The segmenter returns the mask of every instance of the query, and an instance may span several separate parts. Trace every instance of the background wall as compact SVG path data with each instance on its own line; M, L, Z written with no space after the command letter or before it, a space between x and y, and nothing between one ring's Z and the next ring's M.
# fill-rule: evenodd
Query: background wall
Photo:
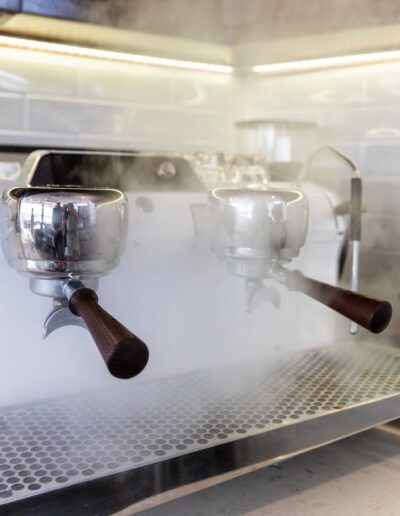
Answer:
M112 148L144 148L180 150L232 151L235 145L234 121L255 118L296 120L316 122L318 129L318 140L338 145L360 163L363 173L369 176L397 176L400 138L400 63L393 63L273 77L258 75L236 76L102 61L0 48L0 143L93 146Z
M233 76L166 68L118 63L0 48L0 143L40 145L84 146L104 148L132 149L207 150L232 150L233 138L232 112L234 81Z
M382 64L279 76L248 75L245 80L243 92L243 118L248 119L255 118L300 120L315 122L318 127L318 140L338 145L358 161L364 174L371 176L396 176L398 172L398 159L400 152L400 63Z

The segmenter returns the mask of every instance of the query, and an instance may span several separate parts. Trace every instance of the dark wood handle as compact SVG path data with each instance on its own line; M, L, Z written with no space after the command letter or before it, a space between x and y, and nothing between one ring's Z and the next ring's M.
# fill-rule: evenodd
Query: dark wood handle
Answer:
M117 378L126 379L134 377L144 369L148 361L149 355L147 346L139 339L101 307L98 303L98 298L95 292L88 288L80 288L71 295L69 302L69 308L76 315L82 317L96 344L111 374Z
M285 280L287 287L291 290L299 291L304 293L326 305L332 309L355 322L361 326L374 333L380 333L385 329L391 320L392 312L392 308L389 302L330 285L304 276L300 271L285 271Z

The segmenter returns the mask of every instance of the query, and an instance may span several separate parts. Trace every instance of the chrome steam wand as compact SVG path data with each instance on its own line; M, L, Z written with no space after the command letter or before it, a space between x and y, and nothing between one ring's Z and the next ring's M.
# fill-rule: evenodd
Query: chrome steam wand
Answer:
M352 252L351 265L351 280L350 287L352 292L358 292L359 284L359 258L361 235L362 199L362 181L360 172L354 162L349 158L333 147L328 145L321 145L312 152L301 169L296 180L298 185L303 182L315 157L324 152L329 154L343 163L351 169L351 187L350 210L350 230L349 239L351 243ZM350 334L356 334L359 326L354 321L350 321L349 330Z

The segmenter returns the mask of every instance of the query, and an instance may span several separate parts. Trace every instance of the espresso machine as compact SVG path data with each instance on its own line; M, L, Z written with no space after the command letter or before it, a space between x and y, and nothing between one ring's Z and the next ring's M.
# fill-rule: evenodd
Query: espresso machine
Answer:
M3 280L0 301L4 334L14 336L0 345L1 363L7 365L1 376L0 507L14 516L28 510L41 514L110 514L129 506L132 513L166 492L181 493L230 475L260 467L398 417L400 393L400 353L383 335L374 336L390 322L390 303L338 287L338 262L345 240L347 216L334 209L344 201L336 193L309 181L299 184L271 181L259 163L237 167L234 175L227 174L219 159L204 169L195 157L163 153L72 152L55 150L34 152L26 161L19 181L4 188L2 220L5 257L0 263ZM347 317L371 331L348 335ZM101 364L91 333L111 373ZM54 305L47 318L49 298ZM107 313L114 313L124 326Z

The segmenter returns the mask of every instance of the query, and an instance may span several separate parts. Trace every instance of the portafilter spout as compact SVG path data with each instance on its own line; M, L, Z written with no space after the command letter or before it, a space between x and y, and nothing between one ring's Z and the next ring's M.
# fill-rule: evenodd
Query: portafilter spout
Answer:
M112 270L117 265L125 243L127 227L127 201L125 195L118 190L103 188L60 187L56 186L37 187L26 186L12 188L3 194L4 215L3 220L3 248L10 265L20 273L30 279L31 289L34 293L54 298L54 307L46 319L44 331L45 336L60 327L72 324L88 328L111 374L116 377L125 379L134 377L145 368L149 357L148 348L144 343L98 304L98 297L95 291L99 278Z

